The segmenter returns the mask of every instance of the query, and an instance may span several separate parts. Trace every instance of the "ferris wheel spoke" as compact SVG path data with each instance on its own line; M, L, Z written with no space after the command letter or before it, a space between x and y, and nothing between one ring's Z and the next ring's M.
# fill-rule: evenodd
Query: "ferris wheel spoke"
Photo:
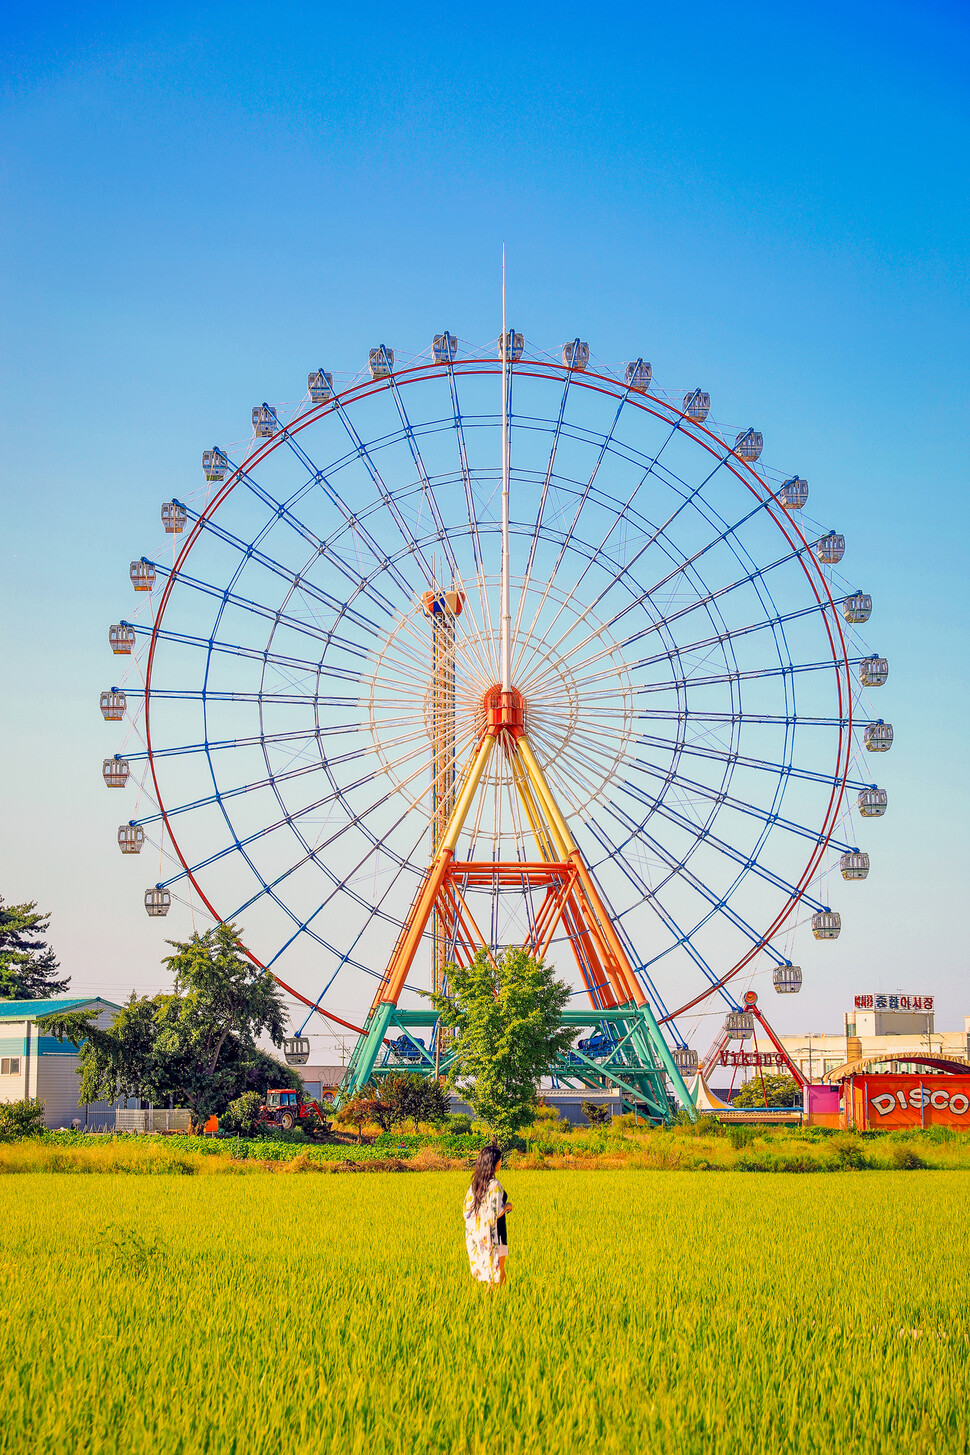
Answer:
M383 502L406 544L411 557L420 567L428 589L435 589L434 573L411 529L398 507L396 500L389 490L368 449L351 420L346 407L340 406L335 414L347 432L357 452L358 457L369 475Z
M816 901L805 892L799 893L798 887L768 868L760 862L759 856L766 842L772 826L772 822L767 822L748 853L736 848L715 834L708 825L701 836L703 844L715 850L725 859L792 899L800 898L814 909L825 909L824 905ZM691 835L697 834L697 824L679 812L666 801L655 800L652 811ZM609 812L620 822L628 836L626 843L620 847L622 852L628 849L630 842L641 835L641 826L632 816L627 814L614 802L610 806Z
M721 633L685 643L678 643L677 650L681 655L708 650L722 646L727 639L733 643L761 630L782 628L796 621L824 612L829 603L821 601L783 615L766 616L760 620L740 626L733 626L725 633ZM731 587L715 593L670 616L663 625L668 626L675 620L715 601L725 594ZM655 665L667 659L669 652L661 652L652 656L638 659L636 667L643 668ZM629 638L624 642L624 646L632 645L634 641L640 641L649 633L645 631L636 638Z
M816 844L819 842L819 832L783 817L779 814L769 812L728 794L718 792L699 782L678 775L675 781L679 790L687 792L705 801L730 808L759 821L785 830L794 836L804 838ZM621 782L620 789L650 809L657 807L657 799L638 787L627 778ZM638 758L632 766L647 777L668 782L667 777L652 765ZM840 844L831 837L828 843L844 852L851 851L852 845Z
M632 506L634 500L654 471L664 450L678 431L681 421L677 420L671 427L667 436L648 464L646 469L622 507L614 512L614 518L598 546L593 548L582 571L572 587L570 595L574 596L594 565L603 563L606 545ZM560 548L560 554L554 567L550 581L554 579L577 526L582 509L592 490L596 476L613 439L623 407L631 395L628 387L617 407L609 432L603 444L576 511L572 525ZM550 636L564 608L564 603L555 614L545 630ZM545 596L534 617L531 630L535 630L540 610L545 603ZM540 521L537 521L534 543L538 536ZM535 548L535 542L530 552L530 567ZM516 632L520 625L517 619ZM544 510L544 499L540 511Z
M344 754L278 773L271 773L265 778L229 788L220 789L216 786L213 793L187 803L168 808L164 813L172 817L229 800L302 777L309 773L332 770L374 755L373 744L368 744ZM369 773L319 801L312 807L321 808L341 796L373 781L373 774ZM392 767L415 763L412 747L397 760L390 761ZM418 767L405 782L409 782L422 770ZM143 819L144 824L155 821L155 817ZM384 795L378 802L384 803L388 795ZM409 736L406 740L411 745L414 739ZM162 818L166 815L160 812L156 818Z
M477 574L481 576L484 571L484 563L479 536L477 516L474 503L471 473L469 467L463 417L458 396L456 372L451 361L447 371L452 404L454 429L457 443L467 519L473 547L473 557Z
M607 435L602 442L596 459L578 501L573 518L560 544L559 553L551 569L529 630L530 634L536 630L540 616L546 605L548 597L573 538L583 510L590 496L602 463L611 445L624 405L629 397L629 388L619 401ZM555 451L558 446L569 383L572 375L570 370L567 379L560 415L536 521L526 574L528 580L535 555L555 460ZM515 626L517 636L520 626L522 598Z
M247 598L234 591L226 589L222 590L211 584L187 575L184 571L172 572L169 568L156 564L156 571L165 576L174 575L178 583L219 601L223 609L228 605L242 609L257 617L285 626L316 641L328 644L334 636L331 632L283 612ZM366 649L362 644L339 638L339 647L351 654L362 658L366 656Z
M653 836L649 834L641 827L636 832L637 839L650 847L655 855L671 869L672 875L690 886L701 900L710 907L690 932L692 938L705 925L718 916L722 917L744 936L750 944L757 946L762 944L763 936L727 902L747 870L747 865L721 896L715 894L689 868L687 862L674 856ZM652 892L651 899L657 898Z
M299 694L269 691L239 692L209 688L189 689L163 689L152 687L150 691L150 701L176 701L208 703L271 704L297 706L318 707L320 703L319 693ZM352 708L358 705L358 696L342 698L327 696L326 705L332 708ZM136 689L125 688L133 694L143 695ZM339 731L343 729L328 727L328 731Z
M629 643L622 641L614 643L611 636L607 638L609 645L602 645L604 636L608 633L634 609L643 609L650 593L643 593L640 584L632 581L625 582L632 598L626 606L620 609L578 641L570 644L570 654L575 656L590 646L599 646L599 657L615 652ZM669 631L668 620L665 616L660 621L653 621L631 640L636 640L654 630L662 631L668 639L670 656L676 655L678 648ZM690 603L685 613L700 608L709 610L709 602L714 601L714 595L704 586L704 594ZM570 635L571 628L565 631L558 640L549 642L549 651L559 652ZM592 616L595 609L608 595L604 590L592 605L584 608L583 614ZM613 585L625 579L627 572L624 567L617 572ZM598 657L589 657L588 662L597 661ZM569 602L567 597L562 606ZM594 557L589 556L590 563Z
M472 548L476 585L482 621L489 636L493 634L491 608L485 582L485 572L478 517L474 497L472 478L468 460L464 422L458 394L456 373L452 363L448 365L448 377L452 403L453 419L465 504L465 512Z
M524 571L526 584L531 576L540 537L545 508L554 469L556 454L562 429L572 376L572 371L568 370L565 375L559 410L540 496L532 538ZM525 597L521 596L514 629L517 635L521 621L522 603Z
M605 622L606 627L611 631L632 612L642 607L684 574L696 569L697 564L712 550L727 543L773 500L762 500L730 526L725 527L703 546L686 558L680 559L672 569L645 589L638 582L629 602ZM630 560L617 570L616 577L590 604L589 611L596 611L603 600L614 587L617 581L628 579L633 568L653 545L666 538L658 528ZM810 552L809 544L804 543L799 547L795 547L769 564L729 584L720 594L750 582L756 576L762 579L770 572L800 559ZM649 623L645 630L633 634L633 641L655 628L655 623ZM679 553L671 543L669 554L675 558Z
M264 779L226 789L214 788L213 792L195 799L169 807L141 820L142 824L149 824L159 820L170 819L224 802L272 786L275 777L271 776ZM286 781L320 771L320 763L316 762L277 776L275 781ZM155 756L154 748L151 756Z
M431 637L426 618L414 611L400 623L400 627L377 655L377 662L390 666L396 675L407 676L413 684L420 684L420 697L427 690ZM462 646L476 660L484 675L489 673L492 669L474 635L470 637L466 635L463 639ZM398 658L406 659L406 666L399 663Z
M389 380L390 389L404 429L412 459L421 481L423 493L433 517L438 540L446 556L451 571L456 575L460 574L456 557L450 543L426 467L397 382L391 373Z
M342 619L347 618L354 626L372 633L379 631L377 624L351 606L319 588L301 573L294 574L265 552L257 548L255 542L247 542L211 518L199 515L186 507L188 518L200 522L201 528L283 581L291 588L296 587L305 595ZM275 523L275 518L264 526L257 539L265 538ZM316 548L306 565L317 562L320 558L320 549ZM379 596L372 600L386 612L390 610L390 603L385 606ZM344 562L344 574L350 574L351 568Z
M677 621L699 610L709 612L710 607L732 592L743 586L750 586L757 590L767 571L788 563L793 559L790 555L780 559L764 570L757 569L714 591L707 590L676 611L666 612L661 619L648 622L641 630L619 641L618 647L624 650L658 631L670 637L670 628ZM652 658L644 658L633 664L640 669L671 656L672 652L681 653L710 646L721 645L726 641L742 637L765 626L783 626L788 622L823 611L829 604L823 600L784 616L777 613L772 617L767 614L763 620L740 628L728 628L712 637L688 644L674 644L672 636L669 650ZM629 604L607 621L605 625L610 632L637 605L643 606L643 600ZM575 651L579 651L597 639L591 632L588 637L576 645ZM599 658L618 648L601 648ZM587 659L589 665L599 659L594 656ZM645 599L653 593L646 592Z
M690 933L683 930L675 917L656 897L651 887L627 860L600 824L592 823L589 828L609 860L616 863L638 895L636 908L645 905L661 922L671 935L673 942L663 954L668 954L678 947L683 947L693 962L714 987L718 977L691 940ZM669 1013L649 973L648 965L634 955L633 962L637 968L637 973L651 991L664 1016ZM649 964L657 963L664 956L656 956ZM622 926L624 916L617 915L617 920Z
M699 710L671 710L644 708L635 713L636 719L646 721L702 722L714 724L733 725L745 724L790 727L818 726L827 728L846 729L851 725L848 717L824 717L789 714L769 714L753 712L715 712ZM588 715L597 717L624 716L621 710L605 707L590 707Z
M734 591L749 586L757 590L761 586L766 586L764 579L766 571L756 568L750 574L708 593L676 611L666 615L662 625L666 629L679 620L720 601ZM783 628L795 621L827 612L831 604L827 599L822 599L788 613L771 615L767 610L765 616L756 622L730 628L727 634L731 639L738 639L764 628ZM679 646L679 650L687 651L718 643L723 637L717 636ZM639 641L657 629L657 624L652 624L642 631L624 640L621 644L625 647ZM776 562L774 566L786 564L792 559L788 557Z
M632 689L632 695L639 698L661 692L668 693L679 687L700 687L781 678L811 672L821 671L832 672L836 665L830 660L811 663L800 663L755 669L740 669L724 673L702 676L686 675L664 682L635 685ZM591 688L610 680L610 672L604 672L574 679L577 686ZM641 663L633 663L630 667L637 668Z
M178 758L189 755L271 744L279 744L314 741L319 742L328 730L317 726L299 730L228 739L196 742L169 748L155 748L151 751L126 752L127 760L131 762L153 759L160 761L169 758Z
M789 760L780 762L770 759L760 759L678 739L677 741L643 734L638 740L642 746L669 749L676 746L683 755L703 758L708 760L729 763L736 767L769 774L779 778L833 785L833 774L793 766ZM860 791L869 786L868 782L847 780L844 786L850 791Z
M419 853L424 832L411 846L409 854L401 859L389 882L373 907L374 913L366 918L355 936L343 951L336 952L338 963L317 997L317 1007L332 987L341 971L348 965L356 965L352 957L379 910L383 919L397 927L398 923L397 917L383 912L384 903L396 887L404 872L410 868ZM337 884L324 901L306 920L307 926L332 903L341 888ZM299 928L290 939L283 944L268 963L267 969L288 950L301 931ZM372 972L376 979L384 973L382 968ZM309 1021L308 1015L303 1025Z
M593 737L586 737L569 739L569 745L563 745L557 748L547 739L545 743L546 752L557 777L579 789L580 794L595 797L602 787L602 774L596 771L609 763L610 770L605 781L609 782L617 765L617 752L602 749ZM543 738L541 734L536 738L535 746L543 747Z
M277 874L246 901L238 906L231 917L234 921L244 914L265 895L275 896L280 886L308 863L315 862L328 874L334 886L330 896L305 920L298 924L297 933L308 927L338 892L345 891L355 876L360 874L376 852L383 851L383 841L375 840L361 859L340 877L325 868L318 858L323 846L308 851L292 865ZM367 910L371 919L378 918L398 926L397 919L354 892L353 897L359 906ZM399 861L399 869L407 868L410 862L402 857ZM403 821L403 814L392 827L397 828Z
M290 812L284 809L283 815L271 824L241 838L234 837L232 842L193 866L187 866L183 872L166 882L173 883L186 875L192 875L235 853L241 847L247 847L286 827L295 829L299 822L313 814L331 807L341 796L341 791L336 791ZM135 821L143 826L148 826L180 811L211 804L215 800L214 796L197 803L143 817ZM314 846L317 852L329 846L354 825L352 820L342 825L336 834L324 842L319 842ZM269 779L255 787L265 787L280 780L278 774L275 779ZM368 775L350 788L372 782L372 775ZM237 792L248 792L253 790L248 786ZM303 838L304 845L309 849L309 841ZM383 799L373 807L382 806ZM422 828L420 838L426 831ZM222 793L223 799L229 795Z
M243 467L239 467L238 478L271 513L273 518L283 522L339 571L358 593L365 590L359 571L336 554L331 546L297 516L287 503L276 499ZM393 562L388 562L387 556L348 505L330 483L323 471L318 471L308 457L300 459L314 473L309 485L318 485L341 517L344 524L366 548L380 569L387 568L397 587L409 593L413 590ZM366 582L366 595L390 613L394 612L390 601L376 593ZM307 490L305 484L297 494L301 499Z
M321 669L319 659L313 661L225 640L215 640L170 629L150 627L142 624L124 622L123 626L131 626L137 636L151 639L153 635L159 641L181 646L187 646L207 652L221 653L266 663L286 670L307 671L319 676ZM358 674L327 666L326 673L352 681L358 680ZM151 691L152 698L160 696L161 692L153 687ZM135 688L126 688L130 696L139 690Z

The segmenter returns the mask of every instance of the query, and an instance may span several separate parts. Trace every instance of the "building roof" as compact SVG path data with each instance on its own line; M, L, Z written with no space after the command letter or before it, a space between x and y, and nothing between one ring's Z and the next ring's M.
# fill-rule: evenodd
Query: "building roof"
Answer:
M77 997L25 1000L0 1000L0 1021L17 1020L35 1020L42 1016L54 1013L77 1011L95 1006L118 1011L121 1007L98 996L90 997Z
M960 1058L925 1054L917 1052L904 1052L878 1051L845 1063L825 1074L821 1080L830 1083L839 1082L854 1074L862 1074L869 1068L880 1063L925 1066L935 1071L956 1074L965 1074L970 1068L970 1063Z

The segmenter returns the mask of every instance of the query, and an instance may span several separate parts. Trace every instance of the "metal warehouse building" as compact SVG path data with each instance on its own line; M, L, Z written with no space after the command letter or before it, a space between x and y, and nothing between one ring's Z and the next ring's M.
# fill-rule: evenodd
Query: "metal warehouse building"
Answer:
M107 1029L120 1009L118 1005L97 998L65 998L25 1001L0 1001L0 1102L12 1102L28 1097L43 1100L46 1106L45 1121L48 1127L69 1127L76 1118L84 1125L101 1126L113 1117L112 1103L100 1102L85 1106L79 1104L78 1048L70 1043L60 1043L51 1036L41 1034L36 1024L37 1019L52 1012L71 1011L97 1012L97 1026Z

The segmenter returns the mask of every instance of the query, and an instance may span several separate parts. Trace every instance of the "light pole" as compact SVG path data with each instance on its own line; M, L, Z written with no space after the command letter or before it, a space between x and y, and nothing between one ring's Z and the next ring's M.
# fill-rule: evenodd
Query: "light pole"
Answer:
M809 1033L807 1037L807 1047L797 1048L795 1054L801 1056L807 1052L809 1060L809 1081L814 1082L813 1057L813 1049L812 1044L813 1038L817 1040L823 1037L825 1033Z

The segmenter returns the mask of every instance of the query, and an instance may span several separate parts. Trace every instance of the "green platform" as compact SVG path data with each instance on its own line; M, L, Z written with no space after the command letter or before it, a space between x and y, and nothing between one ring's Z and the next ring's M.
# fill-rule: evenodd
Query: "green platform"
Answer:
M546 1074L565 1084L592 1089L618 1088L625 1110L637 1112L655 1123L670 1124L676 1112L666 1088L669 1080L674 1094L692 1119L697 1117L686 1086L650 1008L629 1006L608 1010L570 1010L562 1013L561 1024L575 1030L610 1028L618 1041L609 1060L593 1060L574 1049L551 1064ZM345 1100L370 1081L401 1071L447 1076L455 1053L445 1044L436 1062L434 1050L438 1017L433 1010L405 1010L384 1002L371 1012L341 1084L339 1100ZM384 1042L408 1037L418 1055L416 1060L395 1057ZM416 1044L421 1031L425 1046Z

